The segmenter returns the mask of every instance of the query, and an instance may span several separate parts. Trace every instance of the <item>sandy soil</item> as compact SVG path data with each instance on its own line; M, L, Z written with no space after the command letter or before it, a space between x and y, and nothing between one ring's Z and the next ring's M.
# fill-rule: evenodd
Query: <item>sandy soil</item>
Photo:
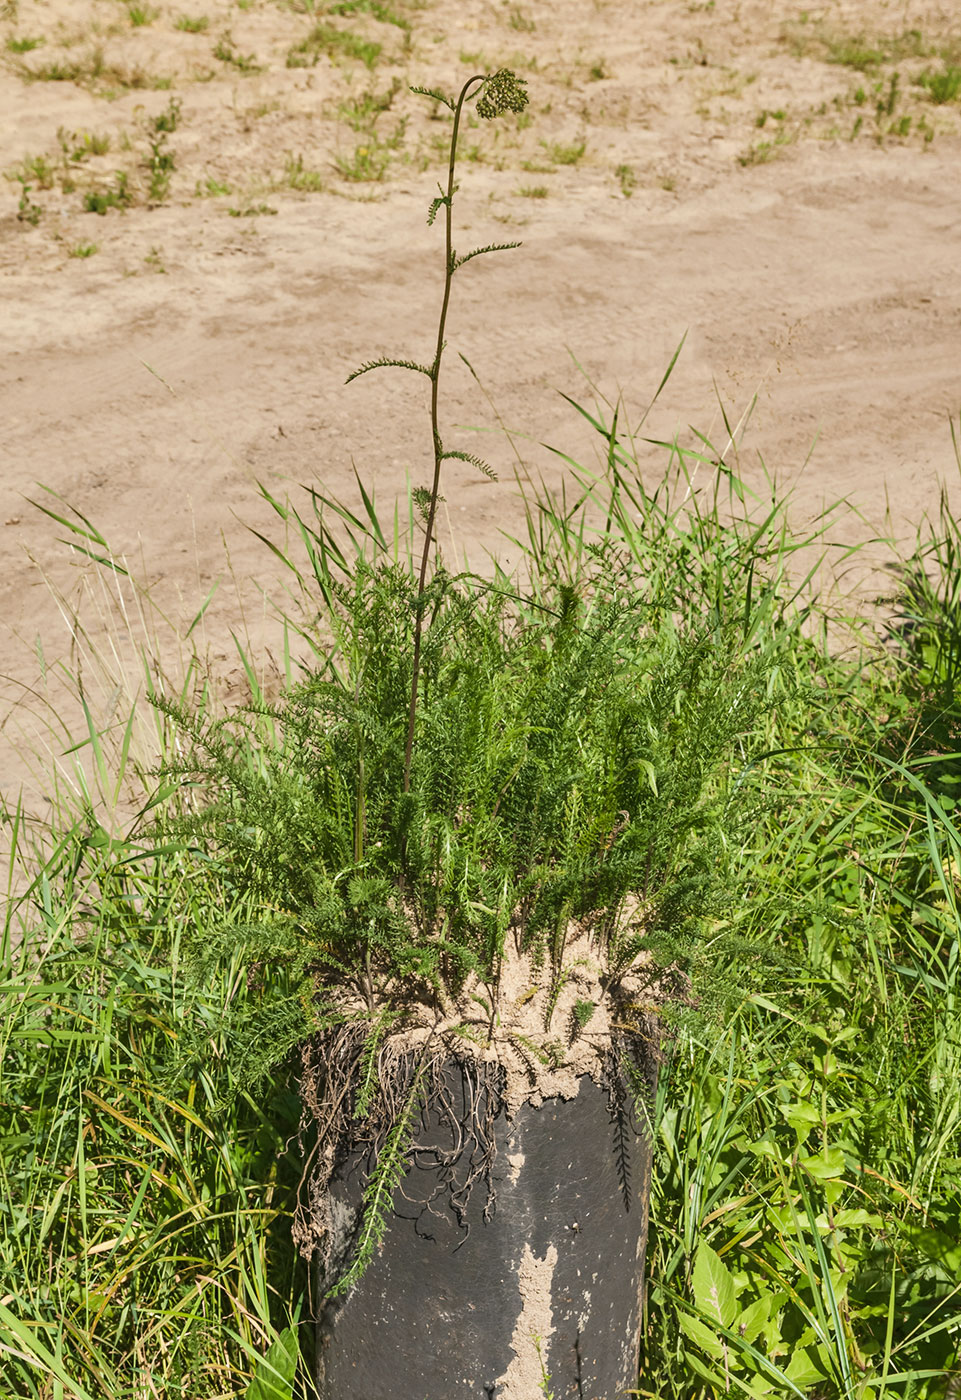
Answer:
M531 120L470 124L463 137L458 245L522 238L523 249L472 263L454 283L444 422L496 430L484 438L448 427L449 443L485 453L501 482L453 472L446 488L450 526L459 544L498 550L501 530L518 526L512 451L493 412L518 433L522 457L556 485L562 466L545 442L591 463L595 449L558 391L590 401L586 374L611 398L621 389L637 417L686 331L685 352L644 431L665 439L693 424L716 439L758 399L739 457L744 478L758 486L765 468L793 487L799 519L844 496L862 509L861 536L885 529L885 508L905 536L955 468L949 423L961 403L961 95L950 90L961 59L961 20L955 0L845 0L804 10L783 0L388 0L188 1L10 0L0 7L0 425L1 721L21 753L2 760L8 798L24 777L25 720L62 658L72 669L91 664L71 640L55 595L75 596L83 562L57 541L68 534L23 498L66 510L37 483L58 493L136 566L174 622L194 615L217 578L225 578L195 635L239 686L231 628L261 644L271 631L251 581L274 588L282 570L245 525L271 528L255 482L278 494L310 482L353 497L353 465L383 503L427 475L429 440L422 381L392 370L343 386L352 367L382 353L429 360L440 291L442 233L424 218L441 173L448 127L408 83L455 89L471 74L510 64L529 81ZM83 603L90 649L130 646L142 624L109 622L106 596ZM105 680L89 694L98 726L119 712ZM51 751L69 747L56 699ZM467 354L491 399L481 395L455 351ZM137 595L119 579L128 610Z

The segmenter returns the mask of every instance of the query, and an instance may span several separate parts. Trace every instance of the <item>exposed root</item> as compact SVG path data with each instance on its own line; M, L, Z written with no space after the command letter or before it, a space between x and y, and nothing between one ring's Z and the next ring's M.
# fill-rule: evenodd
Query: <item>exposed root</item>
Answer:
M346 1021L319 1034L301 1048L302 1143L313 1142L305 1165L293 1226L294 1241L306 1257L320 1256L320 1275L332 1287L348 1268L357 1276L357 1249L371 1250L370 1210L379 1209L385 1219L393 1199L416 1207L419 1230L430 1232L430 1218L443 1216L469 1231L468 1207L480 1183L484 1189L483 1216L488 1219L495 1206L492 1170L496 1155L497 1119L510 1118L521 1104L575 1096L585 1074L608 1089L616 1140L643 1131L659 1054L658 989L651 969L642 966L613 981L586 932L570 929L566 942L566 967L562 978L524 953L514 953L502 966L495 1001L484 983L467 984L455 1005L413 1004L404 1009L345 1007ZM345 1205L342 1192L331 1193L332 1178L347 1165L359 1166L368 1185L364 1208ZM403 1178L411 1164L427 1168L420 1179L433 1181L430 1198L414 1202L404 1193ZM404 1141L398 1141L397 1124L405 1124Z

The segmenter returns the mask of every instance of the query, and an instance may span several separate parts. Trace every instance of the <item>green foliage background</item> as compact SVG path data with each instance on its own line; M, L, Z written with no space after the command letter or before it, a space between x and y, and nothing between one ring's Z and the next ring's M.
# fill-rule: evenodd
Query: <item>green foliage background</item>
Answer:
M743 767L763 752L767 794L738 831L736 927L719 918L688 950L715 986L737 971L739 1000L704 999L698 1021L680 1029L655 1105L656 1157L641 1394L703 1397L734 1393L819 1396L943 1396L956 1358L960 1313L958 943L959 838L954 813L960 770L951 743L958 721L958 533L949 511L928 526L904 572L899 607L908 626L885 639L861 623L837 646L839 619L788 578L795 549L780 503L753 502L736 479L715 473L711 494L690 488L690 461L675 454L657 489L644 491L633 445L595 408L610 463L599 475L580 470L581 515L528 491L526 557L515 591L532 601L601 578L588 611L570 617L572 647L638 577L670 636L697 622L713 637L736 635L740 662L766 677ZM47 838L14 809L6 812L19 864L32 872L28 895L10 901L5 929L0 1104L0 1353L8 1392L28 1396L223 1395L242 1395L271 1340L304 1317L304 1285L287 1234L299 1170L296 1099L282 1069L252 1098L226 1052L225 1028L297 996L290 968L247 979L240 950L210 960L199 986L184 983L185 946L262 924L262 884L147 830L158 814L148 774L143 816L123 831L100 824L101 794L115 788L123 738L88 731L78 756L100 754L85 804L61 809ZM278 501L306 545L334 527L316 494L303 514ZM331 695L329 674L292 691L293 733ZM639 636L638 670L654 676L665 655L617 610L617 646ZM320 554L292 551L288 625L305 627L296 599ZM201 1030L207 1053L184 1080L169 1084L170 1057ZM792 974L765 959L744 982L744 948L774 943ZM275 754L286 754L277 716L257 703L247 722L274 728ZM364 512L354 518L355 540L371 549L373 527ZM480 757L491 740L480 722L463 741ZM177 726L147 706L168 740ZM510 764L509 741L488 760ZM491 925L479 924L478 957ZM296 792L296 764L283 779Z
M892 631L817 597L818 563L800 577L795 562L820 550L829 569L852 551L828 542L844 525L837 510L797 537L775 486L759 500L710 444L653 443L668 459L652 489L648 441L624 430L620 405L575 406L601 436L603 467L594 473L573 462L560 500L521 481L520 567L415 582L418 518L431 527L443 459L480 460L441 446L436 398L450 280L454 150L446 196L447 274L437 353L430 367L395 361L432 379L435 485L410 491L407 528L387 536L367 490L355 510L312 489L298 506L262 490L294 544L265 541L289 577L280 619L285 646L296 633L313 659L270 706L261 691L259 659L240 652L253 697L246 711L221 714L195 654L179 692L158 687L156 657L144 654L142 688L120 728L95 725L81 669L68 676L85 729L64 742L59 714L50 737L61 766L47 823L5 806L11 858L0 955L0 1362L6 1393L43 1400L308 1394L295 1343L311 1304L289 1235L305 1153L288 1051L313 1028L342 1014L330 986L397 1006L475 973L494 982L512 923L530 948L562 965L558 934L572 915L593 916L615 969L648 947L689 974L699 1003L676 1011L651 1123L656 1151L640 1395L695 1400L730 1394L929 1400L955 1392L961 1317L959 942L961 535L946 501L902 567ZM120 580L127 572L89 521L61 503L41 507L68 531L76 552ZM625 938L612 916L629 892L641 898L646 918ZM143 761L135 737L149 730L157 764ZM122 819L120 795L140 790L139 809ZM523 105L516 85L487 95ZM410 764L403 739L417 720Z

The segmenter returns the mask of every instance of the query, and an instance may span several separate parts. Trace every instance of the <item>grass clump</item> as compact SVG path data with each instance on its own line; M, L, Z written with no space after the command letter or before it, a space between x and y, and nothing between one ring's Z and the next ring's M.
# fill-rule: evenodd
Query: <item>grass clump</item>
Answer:
M295 156L289 152L285 160L283 183L291 189L308 192L322 192L326 187L326 182L320 172L309 168L305 166L302 154Z
M180 121L182 102L180 98L171 98L165 107L151 119L149 124L153 131L160 135L167 135L176 131Z
M149 26L159 15L159 11L151 6L131 4L126 8L130 25L135 28Z
M615 167L615 177L618 181L622 195L626 198L630 198L633 194L637 184L637 175L632 165L621 163Z
M338 114L354 131L371 133L379 117L390 109L401 86L399 79L395 78L383 93L377 94L371 89L353 98L346 99L338 106Z
M777 125L769 139L764 139L754 143L737 156L738 165L745 167L768 163L783 153L786 147L796 143L799 128L786 126L787 113L781 109L773 110L763 109L755 119L755 127L770 130L769 122L776 121Z
M288 50L286 65L290 68L315 66L324 55L334 60L346 58L360 60L370 71L375 67L382 50L382 44L363 37L348 30L339 29L323 20L315 25L306 37Z
M102 50L97 49L88 61L77 59L69 61L64 59L53 59L46 63L30 65L25 63L19 65L19 72L24 81L74 82L81 83L87 80L99 78L104 69L104 63Z
M130 188L128 175L121 170L115 173L113 186L105 189L96 189L88 191L84 196L83 207L85 211L103 216L111 209L126 209L133 201L133 194Z
M230 217L239 218L277 215L279 211L274 207L260 201L255 204L249 203L239 206L229 207L227 211Z
M327 12L333 15L343 16L361 13L369 14L379 22L396 26L409 35L412 26L408 20L378 0L335 0L329 6Z
M389 137L381 137L371 128L364 140L356 144L350 154L336 153L334 157L334 166L343 179L357 183L382 181L385 177L391 162L402 142L407 123L402 119Z
M581 140L573 143L546 142L542 140L541 144L546 153L546 157L551 164L558 165L577 165L586 150L586 140Z
M7 39L5 45L8 51L14 54L22 54L30 52L43 45L45 41L44 37L18 36L11 35Z
M209 17L205 15L197 16L189 16L181 13L175 21L175 28L179 31L189 33L203 33L208 30L210 22Z
M533 33L536 29L536 22L518 6L512 6L509 11L508 21L511 29L520 32Z
M886 49L869 44L862 38L835 38L826 42L826 58L829 63L853 68L858 71L865 72L877 68L887 60Z
M111 136L107 133L83 132L69 132L65 127L58 127L57 136L64 160L73 164L79 164L90 157L107 154L111 147Z
M961 68L950 64L940 71L928 71L919 75L918 83L927 93L933 103L942 105L957 101L961 95Z
M24 157L19 164L3 174L8 181L16 181L22 184L29 181L42 191L52 188L55 182L56 170L46 156L42 155Z
M900 63L907 59L927 56L937 50L924 39L922 31L915 28L907 29L898 34L877 35L870 39L862 32L849 34L825 23L787 26L783 37L796 55L801 56L813 54L832 64L848 67L867 73L875 71L882 66Z
M171 176L176 164L174 152L168 148L166 134L161 132L150 138L148 143L150 148L146 163L149 178L148 191L148 200L153 203L161 203L166 197L169 191Z
M226 183L212 176L207 176L202 181L198 181L195 187L195 193L197 197L206 198L214 198L231 194L231 187Z
M152 873L127 846L132 862L117 882L124 846L88 827L65 837L39 877L50 888L43 921L22 924L18 946L8 910L2 953L4 984L0 994L0 1350L7 1393L28 1396L49 1383L64 1395L99 1395L128 1400L154 1386L163 1393L211 1396L244 1389L255 1357L295 1313L296 1267L282 1229L296 1178L287 1143L298 1118L295 1098L274 1094L270 1117L243 1095L227 1109L216 1036L205 1067L171 1094L162 1088L157 1076L170 1044L197 1018L215 1020L231 998L247 996L226 971L204 994L187 997L178 972L181 943L169 915L179 900L166 861ZM16 810L3 814L25 838ZM196 883L189 899L204 902Z
M68 58L55 58L45 63L32 65L22 60L16 64L16 73L24 82L70 82L89 89L109 99L122 92L149 89L160 90L171 86L171 78L151 74L137 65L130 66L108 61L101 45L95 45L86 55Z
M391 160L390 150L384 145L371 138L357 145L348 156L338 152L334 158L334 164L339 174L348 181L361 183L370 181L378 182L384 179Z

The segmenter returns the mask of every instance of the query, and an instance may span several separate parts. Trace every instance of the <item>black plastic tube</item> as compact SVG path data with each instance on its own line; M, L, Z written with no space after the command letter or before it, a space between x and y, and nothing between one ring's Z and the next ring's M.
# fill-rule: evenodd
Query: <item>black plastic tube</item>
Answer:
M651 1161L650 1142L622 1087L604 1088L585 1076L575 1098L523 1104L509 1119L502 1109L494 1122L496 1149L488 1185L478 1179L465 1206L459 1191L479 1159L468 1132L458 1141L449 1115L425 1111L409 1171L394 1197L394 1210L378 1253L349 1294L329 1304L318 1318L316 1379L320 1400L533 1400L550 1392L556 1400L613 1400L636 1386ZM330 1206L337 1229L355 1228L369 1163L355 1159L341 1165L330 1185ZM447 1073L451 1099L462 1106L468 1096L456 1062Z

